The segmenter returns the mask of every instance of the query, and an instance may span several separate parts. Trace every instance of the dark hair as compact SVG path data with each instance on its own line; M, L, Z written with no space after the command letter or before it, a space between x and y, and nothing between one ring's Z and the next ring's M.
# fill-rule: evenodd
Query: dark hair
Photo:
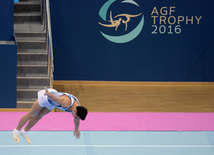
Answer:
M79 116L81 120L85 120L85 118L87 115L88 111L85 107L81 106L77 106L76 108L77 110L76 114L78 115L76 116Z

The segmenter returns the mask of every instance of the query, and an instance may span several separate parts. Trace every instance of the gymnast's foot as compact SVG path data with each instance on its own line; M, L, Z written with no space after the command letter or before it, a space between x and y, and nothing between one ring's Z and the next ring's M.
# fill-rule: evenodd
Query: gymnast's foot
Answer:
M21 132L15 129L13 131L13 139L15 143L19 143L20 142L19 137L19 132Z
M27 134L27 131L26 133L23 129L20 133L24 138L27 143L31 144L31 140L29 138Z

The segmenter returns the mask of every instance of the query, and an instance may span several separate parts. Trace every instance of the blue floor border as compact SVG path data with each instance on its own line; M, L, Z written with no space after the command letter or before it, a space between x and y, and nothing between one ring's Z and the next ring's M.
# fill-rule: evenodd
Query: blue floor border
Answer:
M30 151L31 155L45 154L48 155L58 155L62 153L65 155L75 154L86 155L128 155L132 154L137 155L201 155L214 155L214 132L210 131L198 131L186 132L180 131L176 132L156 131L81 131L81 135L80 139L76 139L72 131L29 131L29 137L33 144L29 144L25 142L24 138L20 136L20 143L16 144L13 140L13 131L0 131L0 155L28 155Z
M206 134L208 139L210 143L210 145L214 145L214 132L210 131L206 131ZM214 147L212 147L213 151L214 153Z
M83 134L84 141L86 145L92 145L92 144L89 132L87 131L86 130ZM91 147L86 147L87 155L94 155L93 148Z

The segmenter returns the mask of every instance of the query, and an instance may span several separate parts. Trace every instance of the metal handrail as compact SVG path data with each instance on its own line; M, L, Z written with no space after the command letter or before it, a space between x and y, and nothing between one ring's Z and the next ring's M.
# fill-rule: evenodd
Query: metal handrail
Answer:
M50 82L49 87L52 88L53 86L53 74L54 70L53 55L53 50L52 39L51 22L50 7L49 0L43 0L43 18L44 28L46 31L46 49L48 52L48 75L50 78Z

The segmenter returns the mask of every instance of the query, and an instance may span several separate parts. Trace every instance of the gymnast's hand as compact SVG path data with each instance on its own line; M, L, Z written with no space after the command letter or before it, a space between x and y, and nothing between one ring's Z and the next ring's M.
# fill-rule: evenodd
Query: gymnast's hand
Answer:
M48 87L45 87L45 91L44 95L47 95L48 97L49 92L47 88Z
M80 137L80 131L78 130L74 130L73 135L74 137L75 135L78 140Z

